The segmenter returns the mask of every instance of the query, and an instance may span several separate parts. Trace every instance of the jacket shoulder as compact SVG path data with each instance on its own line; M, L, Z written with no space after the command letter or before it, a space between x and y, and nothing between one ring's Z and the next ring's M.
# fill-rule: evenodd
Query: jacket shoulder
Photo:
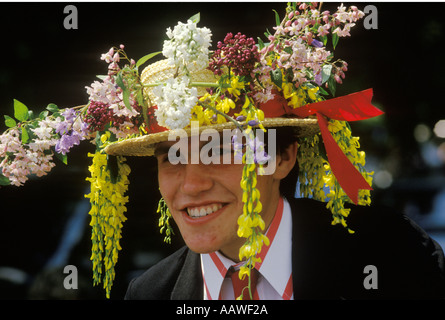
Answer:
M141 275L130 282L125 297L126 300L169 300L172 292L190 249L183 247L169 256L160 261L146 271Z
M324 266L319 274L329 274L333 271L328 268L336 269L335 273L339 276L337 287L348 287L355 296L364 297L373 296L381 298L430 298L445 297L445 286L444 255L441 248L427 233L408 217L390 208L381 206L372 206L368 207L349 205L350 213L346 220L349 226L355 233L350 235L342 225L331 226L332 216L325 203L307 199L292 199L290 203L292 208L294 229L294 236L298 242L311 243L311 250L306 254L314 259L320 257L319 265ZM374 266L378 269L379 290L363 290L364 270L366 266ZM304 253L306 249L302 244L299 248ZM314 258L313 251L318 253ZM344 297L349 296L344 293Z

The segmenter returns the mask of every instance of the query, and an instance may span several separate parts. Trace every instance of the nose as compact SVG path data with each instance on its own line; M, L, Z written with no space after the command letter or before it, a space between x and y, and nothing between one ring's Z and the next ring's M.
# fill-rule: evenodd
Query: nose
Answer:
M210 176L205 165L195 164L184 164L184 169L181 186L181 191L186 194L192 196L196 196L205 191L211 189L213 185L213 181Z

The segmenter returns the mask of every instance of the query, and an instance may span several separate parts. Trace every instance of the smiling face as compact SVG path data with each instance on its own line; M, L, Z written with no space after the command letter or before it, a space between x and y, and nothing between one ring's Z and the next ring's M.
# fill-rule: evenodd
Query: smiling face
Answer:
M243 164L190 164L190 160L187 164L172 164L169 160L168 151L176 142L163 142L158 145L155 153L158 163L158 177L161 194L165 200L187 246L193 251L200 253L206 253L213 252L218 250L233 260L237 261L239 249L246 239L237 237L237 220L242 212L243 204L240 183L242 175ZM258 176L257 188L259 189L263 206L262 216L267 228L274 216L280 195L279 191L280 175L280 170L277 165L276 173L271 175ZM220 150L231 149L231 143L221 146ZM277 160L282 157L277 156Z

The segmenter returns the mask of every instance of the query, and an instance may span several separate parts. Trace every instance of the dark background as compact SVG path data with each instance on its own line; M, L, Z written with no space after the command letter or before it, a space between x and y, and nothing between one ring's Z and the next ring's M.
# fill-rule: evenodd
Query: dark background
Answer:
M374 104L385 111L385 115L375 119L352 124L353 134L361 137L361 147L367 154L367 168L376 172L373 199L373 204L388 205L412 217L443 245L445 230L445 139L435 136L433 128L440 119L445 119L443 98L445 67L442 51L444 36L444 3L374 3L378 11L378 29L365 30L362 19L352 31L350 38L341 38L334 57L346 60L350 66L343 84L336 92L341 95L369 88L374 88ZM274 8L283 17L287 3L249 3L214 2L210 3L73 3L78 11L78 30L66 30L63 23L65 3L0 3L0 114L13 115L13 99L19 99L37 114L52 102L63 108L87 103L88 96L84 88L96 80L95 76L106 73L107 64L99 59L112 46L125 45L127 54L136 60L147 53L161 50L166 28L171 27L197 13L201 13L201 25L212 29L214 46L229 32L241 32L256 38L275 25ZM91 289L90 236L87 199L82 196L88 191L88 152L94 152L94 147L85 141L68 155L69 167L59 162L49 175L42 178L32 178L22 187L0 187L0 298L104 299L104 291ZM171 246L164 243L157 226L156 206L159 198L153 158L127 158L131 168L128 211L123 230L122 248L116 271L116 279L111 299L121 299L131 278L183 244L177 231ZM78 267L80 279L79 290L66 290L61 287L64 278L63 267L69 263ZM325 3L322 8L334 11L338 4ZM1 132L5 129L2 116L0 123ZM368 3L357 3L362 10Z

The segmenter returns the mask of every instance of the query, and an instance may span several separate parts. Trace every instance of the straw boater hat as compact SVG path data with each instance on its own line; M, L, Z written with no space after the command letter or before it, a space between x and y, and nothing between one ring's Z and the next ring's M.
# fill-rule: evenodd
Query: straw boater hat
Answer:
M153 156L156 144L168 140L168 136L175 133L175 130L171 130L166 128L157 128L164 131L162 131L120 141L109 145L105 148L105 152L110 155L135 156ZM294 127L296 132L296 136L303 137L313 135L319 131L318 123L316 118L300 118L295 116L293 117L280 117L266 118L260 122L265 128L278 127ZM143 84L162 83L175 76L176 69L174 65L169 64L167 60L161 60L146 67L141 74L141 79ZM191 80L201 82L212 82L217 83L218 79L211 70L206 69L191 73ZM225 129L231 130L236 128L235 123L229 122L211 124L199 126L197 133L207 129L212 129L221 132ZM155 101L155 97L152 86L144 89L149 101ZM192 132L190 126L180 130L186 133L190 136ZM198 95L205 95L206 89L204 88L198 88Z

